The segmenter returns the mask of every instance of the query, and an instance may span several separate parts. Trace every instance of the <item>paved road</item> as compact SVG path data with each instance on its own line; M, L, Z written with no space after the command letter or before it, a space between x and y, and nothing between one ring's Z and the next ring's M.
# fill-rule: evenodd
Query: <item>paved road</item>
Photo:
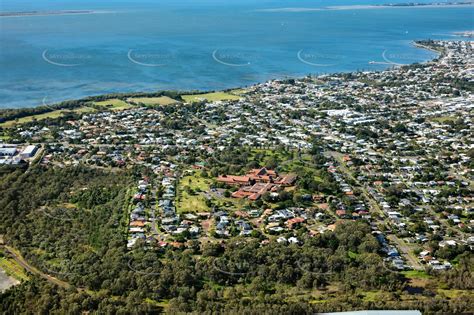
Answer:
M387 238L392 242L396 244L396 246L402 253L405 258L409 262L413 269L418 270L424 270L424 267L412 253L410 248L405 242L394 235L388 235Z
M159 237L160 233L160 231L158 230L156 221L158 220L158 213L160 212L159 208L159 204L156 192L157 192L158 187L153 186L152 184L152 197L155 203L151 208L151 215L150 219L152 220L151 225L153 233L154 236Z
M367 186L361 184L353 175L350 169L344 164L342 160L343 154L333 151L329 151L328 154L335 159L339 163L338 167L344 174L352 179L356 183L357 187L361 189L362 193L371 206L372 209L377 211L376 212L380 215L377 221L379 225L385 225L385 220L388 219L386 214L380 207L376 200L368 193ZM404 241L400 239L395 235L392 234L387 236L390 241L396 245L396 246L401 252L405 259L409 262L413 269L418 270L424 270L424 268L415 256L411 253L411 249Z

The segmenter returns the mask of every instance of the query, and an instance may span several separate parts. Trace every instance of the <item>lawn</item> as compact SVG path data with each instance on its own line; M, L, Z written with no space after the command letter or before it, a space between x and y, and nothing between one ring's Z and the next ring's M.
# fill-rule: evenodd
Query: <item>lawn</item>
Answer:
M148 97L130 98L126 100L137 104L142 103L147 106L153 106L160 105L164 106L165 105L169 105L177 103L177 101L167 96L163 96L159 97Z
M228 198L224 197L218 200L217 204L220 208L221 207L231 210L235 210L234 211L243 209L248 208L250 207L251 203L252 202L247 199L241 198L243 199L241 199L229 197Z
M187 95L182 95L182 97L185 101L185 102L189 103L201 101L203 99L210 101L232 100L239 100L240 98L239 96L228 93L222 92L214 92L212 93L201 94Z
M435 117L430 120L435 121L441 123L453 122L457 120L458 119L457 117L449 116L438 116L440 117Z
M264 153L266 156L266 158L273 158L278 161L278 165L277 170L280 173L293 173L298 168L303 169L307 171L315 170L313 163L311 160L311 156L307 154L303 154L299 158L295 152L290 152L290 154L283 154L272 150L254 149L251 153ZM322 178L318 175L316 170L314 176L315 181L323 182Z
M91 112L95 110L95 109L88 107L82 107L72 110L56 110L49 112L41 114L33 115L20 118L17 120L12 120L1 123L0 126L1 127L9 128L19 124L27 123L35 120L37 121L47 119L52 119L64 116L64 114L69 112L82 113Z
M87 113L94 112L97 110L91 107L84 106L82 107L81 107L77 109L73 110L74 112L81 113Z
M176 205L177 211L178 213L191 212L206 212L210 210L208 206L206 204L206 198L202 195L192 195L184 191L180 192L181 196L178 200Z
M197 171L192 174L185 176L179 181L177 189L177 197L178 195L176 206L178 213L187 212L204 212L209 211L209 207L205 204L207 199L201 192L209 192L211 180L206 178L201 177L201 172Z
M427 279L431 278L425 271L419 270L410 270L408 271L402 271L401 273L406 277L412 279Z
M211 180L207 178L203 178L200 171L196 171L191 175L184 176L180 181L180 186L181 184L183 188L187 186L194 190L199 189L202 191L207 191L210 189L209 185L211 184Z
M247 93L247 90L245 89L235 89L233 90L232 90L228 93L236 95L241 95Z
M95 105L102 106L112 110L120 110L127 109L132 107L133 106L124 101L119 99L109 99L109 100L97 102L94 102Z

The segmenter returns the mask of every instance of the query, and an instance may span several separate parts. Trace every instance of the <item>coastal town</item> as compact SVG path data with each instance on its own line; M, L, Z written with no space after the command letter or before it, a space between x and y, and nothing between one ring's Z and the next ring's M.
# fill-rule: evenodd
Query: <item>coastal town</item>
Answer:
M128 97L105 100L110 106L89 105L89 109L56 118L0 126L0 164L10 167L30 163L59 168L82 165L111 171L138 168L144 175L130 189L129 203L123 206L128 212L127 247L129 251L141 246L153 248L175 247L184 248L206 243L224 243L231 238L258 239L262 247L271 242L299 245L303 235L317 235L332 231L342 222L357 220L368 222L382 249L387 268L394 270L449 270L459 254L474 249L473 139L474 93L474 43L466 41L420 42L441 55L428 63L394 67L385 71L331 74L292 79L275 80L236 90L226 91L219 100L209 99L204 94L193 99L178 99L163 103L155 98L143 98L135 102Z

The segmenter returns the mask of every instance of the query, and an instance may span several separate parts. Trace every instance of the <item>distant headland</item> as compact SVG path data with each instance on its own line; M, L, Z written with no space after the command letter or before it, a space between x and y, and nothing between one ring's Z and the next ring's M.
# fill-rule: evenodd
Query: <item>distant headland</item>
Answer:
M33 16L39 16L60 15L69 15L88 14L107 13L111 13L108 11L86 10L59 10L57 11L31 11L9 12L0 12L0 17L10 17Z
M281 8L261 9L257 11L265 12L303 12L318 11L341 10L353 10L376 9L399 8L430 8L453 7L461 7L470 6L474 5L474 1L464 1L460 2L440 2L420 3L414 2L392 3L381 4L361 5L350 5L328 6L311 8L305 7L289 7Z

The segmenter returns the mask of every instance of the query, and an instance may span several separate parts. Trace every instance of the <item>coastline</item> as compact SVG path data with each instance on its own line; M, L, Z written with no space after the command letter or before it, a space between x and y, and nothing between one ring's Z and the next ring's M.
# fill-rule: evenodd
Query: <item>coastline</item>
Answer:
M50 111L60 110L62 109L67 110L71 108L79 107L88 102L100 99L107 99L120 97L143 96L143 97L152 96L159 94L165 94L171 92L175 92L181 95L191 94L196 95L217 92L225 92L238 89L243 89L266 82L266 81L263 82L259 82L246 86L238 86L220 90L161 90L153 92L142 92L140 91L128 92L110 93L87 96L77 99L66 100L51 104L45 104L37 106L17 108L0 108L0 112L11 111L28 111L28 110L44 108ZM437 54L437 56L422 63L424 64L429 63L441 56L443 52L422 44L425 40L414 40L410 44L420 49L425 49L433 52ZM330 73L330 75L336 75L356 72L358 71L350 71L348 72L338 72ZM369 72L377 72L390 71L391 68L380 70L373 70ZM302 79L304 76L287 77L286 79ZM275 78L268 81L275 80L285 80L285 78ZM412 66L413 64L402 65L405 66ZM78 104L71 107L71 103ZM66 104L63 107L62 104Z
M425 63L431 62L435 59L440 57L443 53L443 51L437 50L435 48L431 47L425 45L420 43L420 41L413 41L412 44L415 47L422 49L428 50L437 54L437 57L434 58L428 61L424 62Z

